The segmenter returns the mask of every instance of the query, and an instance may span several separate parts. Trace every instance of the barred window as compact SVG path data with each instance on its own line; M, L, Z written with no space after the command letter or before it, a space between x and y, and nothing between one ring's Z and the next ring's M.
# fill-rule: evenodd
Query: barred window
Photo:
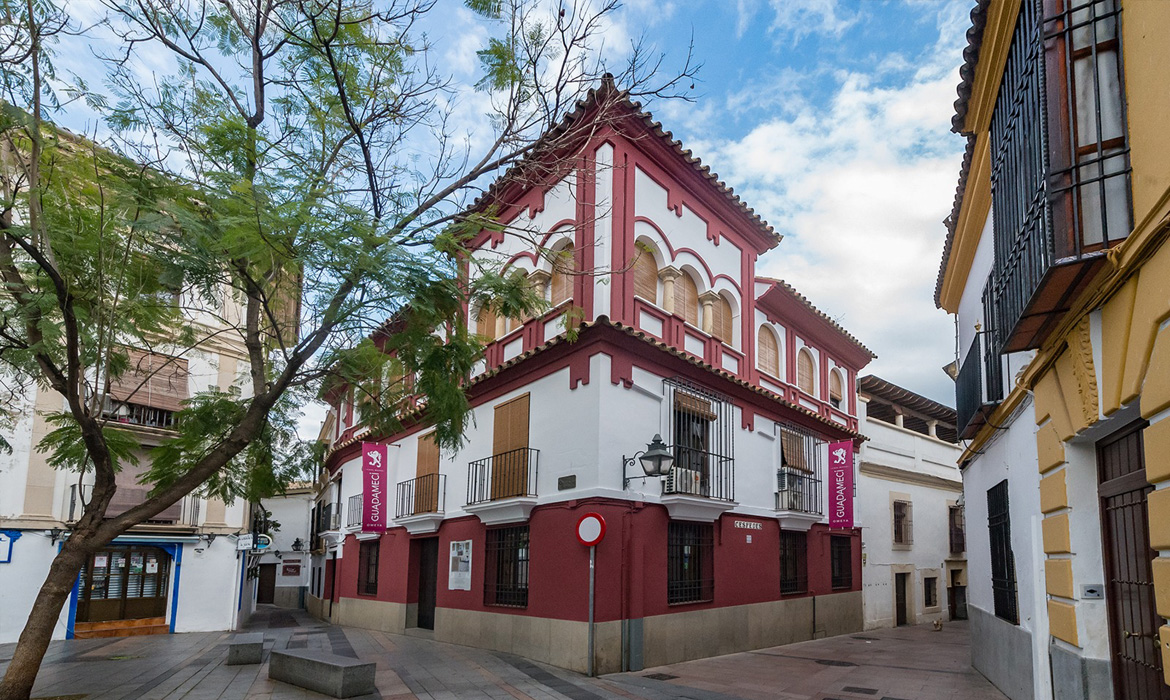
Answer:
M378 584L378 566L380 543L380 539L360 542L359 553L357 592L361 595L367 595L372 596L377 594Z
M1008 480L1003 480L987 492L993 598L995 616L1018 625L1018 616L1016 578L1011 540L1008 488Z
M912 513L912 502L903 500L897 500L893 502L893 543L899 545L909 545L913 543Z
M734 469L733 450L734 422L731 402L725 397L678 378L663 380L666 405L670 411L666 442L672 446L675 454L675 461L664 485L664 494L678 493L725 500L734 499Z
M713 600L713 525L709 523L671 522L668 528L668 559L667 564L668 604L701 602Z
M938 606L937 584L937 577L923 577L924 601L924 608L932 608Z
M781 569L780 584L780 591L782 595L797 594L807 592L807 536L806 532L786 531L781 531L780 546L780 565Z
M831 540L831 585L834 590L852 588L853 579L852 572L852 538L848 536L832 535Z
M487 530L485 561L485 605L517 607L526 607L528 602L529 582L529 562L530 550L528 525Z

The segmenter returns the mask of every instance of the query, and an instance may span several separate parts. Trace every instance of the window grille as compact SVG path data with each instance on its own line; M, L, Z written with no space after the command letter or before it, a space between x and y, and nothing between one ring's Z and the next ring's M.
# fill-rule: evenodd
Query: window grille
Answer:
M893 502L893 543L900 545L909 545L913 543L912 511L912 505L911 501L897 500Z
M529 529L527 525L493 529L487 531L485 554L485 605L517 607L526 607L528 603L530 546L529 541Z
M359 594L372 596L377 594L378 584L378 565L380 540L360 541L359 553L357 590Z
M666 442L674 448L675 461L664 485L664 493L694 495L723 500L734 500L734 461L733 446L734 428L732 404L725 397L678 378L664 380L665 403L669 411Z
M924 599L924 608L932 608L938 606L937 585L937 577L923 577Z
M950 506L949 511L949 549L952 554L960 554L965 552L965 515L963 506Z
M709 523L671 522L668 528L668 560L667 564L668 584L668 604L701 602L713 600L714 575L713 570L713 525Z
M781 531L780 546L780 565L781 569L780 584L780 591L782 595L789 595L807 592L807 534L803 532L787 531Z
M1011 543L1008 482L1005 480L988 490L988 523L990 539L991 569L994 607L996 616L1014 624L1018 624L1017 592L1014 559Z
M852 537L846 536L834 535L830 537L831 555L831 585L834 590L852 588L853 583L852 566Z

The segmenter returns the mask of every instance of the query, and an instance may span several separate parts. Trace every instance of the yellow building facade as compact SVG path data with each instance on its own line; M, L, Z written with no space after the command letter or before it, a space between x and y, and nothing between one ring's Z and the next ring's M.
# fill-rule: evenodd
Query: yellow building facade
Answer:
M987 501L989 586L986 625L973 624L973 645L994 643L1010 624L1031 634L1031 685L1010 680L1022 672L985 655L981 670L1011 697L1170 698L1170 448L1170 182L1170 94L1165 47L1170 28L1170 2L1147 0L980 0L973 12L953 127L969 139L936 291L936 304L958 317L957 388L968 504ZM1004 536L1000 506L1012 529ZM981 528L968 509L968 529Z

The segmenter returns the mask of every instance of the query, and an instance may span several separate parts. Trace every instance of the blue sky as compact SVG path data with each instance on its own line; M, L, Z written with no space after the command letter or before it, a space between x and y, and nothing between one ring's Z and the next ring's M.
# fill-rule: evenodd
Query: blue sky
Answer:
M690 102L660 101L649 105L655 116L786 237L779 247L760 260L758 272L787 280L880 356L865 370L951 406L954 402L953 384L940 368L954 358L954 323L933 305L933 292L945 231L942 222L951 209L963 140L948 131L971 4L968 0L742 0L723 2L627 0L606 25L604 57L620 64L632 38L641 35L667 58L667 68L683 59L687 43L693 36L695 61L703 64ZM422 25L434 46L433 57L462 90L456 117L471 132L482 120L483 95L469 89L480 77L475 51L483 46L490 29L455 0L439 0L436 13ZM58 46L58 67L84 75L92 85L101 85L100 64L91 59L94 48L77 39ZM167 73L172 65L162 49L141 46L135 64L144 81L156 71ZM83 22L101 16L98 0L78 0L68 10ZM63 121L73 129L92 132L91 116L76 107ZM305 435L315 435L316 411L304 420Z

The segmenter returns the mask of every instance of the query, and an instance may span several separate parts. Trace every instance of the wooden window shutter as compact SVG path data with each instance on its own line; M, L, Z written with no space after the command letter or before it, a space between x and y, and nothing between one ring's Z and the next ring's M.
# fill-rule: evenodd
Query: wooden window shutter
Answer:
M575 267L575 251L571 246L565 248L556 254L554 261L551 280L551 303L554 307L572 298Z
M635 294L652 303L657 304L658 269L653 256L648 251L641 251L635 261L633 266L634 286Z
M418 451L416 469L416 477L414 495L414 513L436 512L438 508L438 476L440 469L440 451L435 439L435 433L433 431L419 437L417 447Z
M733 313L729 302L721 296L713 305L714 316L712 330L713 328L713 335L718 339L728 344L733 344L734 333L733 332Z
M674 410L700 416L704 419L710 421L716 420L717 416L714 411L710 401L704 398L680 391L676 391L674 395Z
M779 378L779 351L776 337L765 327L761 326L758 333L757 353L758 357L758 366L761 370Z
M696 326L700 326L699 315L698 292L695 282L688 274L683 273L675 282L675 304L674 313L683 317L686 322Z
M802 348L798 354L797 368L798 372L797 385L799 389L810 395L814 394L815 381L814 383L815 365L811 354L807 350Z
M491 474L491 496L492 500L526 495L528 490L529 420L530 395L524 395L495 407L493 433L493 452Z
M808 472L812 471L808 464L808 456L805 450L804 437L799 433L782 428L781 438L782 460L782 465Z
M494 339L496 335L496 314L489 307L482 307L479 311L476 318L476 334L490 339Z
M830 381L830 398L840 402L843 394L842 389L842 383L838 372L835 371L830 373L829 377Z
M112 400L136 404L169 411L176 411L182 409L182 402L188 398L188 363L186 359L170 357L160 354L130 348L128 352L129 367L121 376L109 380L109 395Z

